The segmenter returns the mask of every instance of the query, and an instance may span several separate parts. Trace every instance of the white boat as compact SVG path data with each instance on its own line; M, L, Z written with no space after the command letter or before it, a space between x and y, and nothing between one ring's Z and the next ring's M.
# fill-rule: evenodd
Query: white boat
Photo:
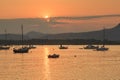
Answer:
M32 45L28 45L30 46L27 48L31 49L35 49L36 47Z
M88 45L83 48L85 49L94 49L98 48L98 46L90 45Z
M13 50L14 53L28 53L29 52L29 48L27 47L23 47L23 44L22 47L17 49L15 47ZM22 44L23 42L23 25L21 25L22 35Z
M4 45L6 46L0 46L0 50L9 50L10 48L11 47Z
M98 51L106 51L110 49L105 47L106 46L102 46L98 48L95 49Z

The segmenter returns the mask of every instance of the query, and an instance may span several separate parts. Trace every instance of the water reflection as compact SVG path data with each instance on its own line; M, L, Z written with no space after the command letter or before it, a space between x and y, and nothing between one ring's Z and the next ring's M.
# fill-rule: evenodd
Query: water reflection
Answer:
M38 46L38 47L27 54L13 54L13 51L11 50L7 51L0 51L0 80L120 80L120 46L107 46L111 49L110 50L105 52L101 52L90 50L80 49L78 49L83 47L82 45L80 46L69 45L69 49L65 50L58 49L58 46L45 45L43 46ZM60 58L54 59L50 59L46 56L52 53L58 53L60 54ZM76 57L74 56L75 54L76 56Z
M50 71L49 64L49 60L47 56L48 54L49 56L49 48L45 47L44 49L45 55L44 54L45 58L44 57L45 61L44 59L45 69L45 78L46 80L50 80Z

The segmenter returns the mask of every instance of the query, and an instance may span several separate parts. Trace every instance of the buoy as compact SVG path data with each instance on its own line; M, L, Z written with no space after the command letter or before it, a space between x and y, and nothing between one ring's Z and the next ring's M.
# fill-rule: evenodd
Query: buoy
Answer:
M74 57L77 57L75 54Z

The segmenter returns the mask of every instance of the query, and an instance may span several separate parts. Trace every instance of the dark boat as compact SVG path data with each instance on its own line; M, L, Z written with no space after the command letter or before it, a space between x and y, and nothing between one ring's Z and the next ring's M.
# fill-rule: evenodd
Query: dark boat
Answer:
M68 49L68 47L67 47L60 45L59 49Z
M15 47L13 50L14 53L28 53L29 52L29 48L27 47L23 47L23 44L22 47L17 49ZM23 25L21 25L22 35L22 44L23 42Z
M14 53L28 53L29 49L26 47L21 47L23 48L13 49Z
M59 58L60 55L58 54L50 54L49 53L48 58Z

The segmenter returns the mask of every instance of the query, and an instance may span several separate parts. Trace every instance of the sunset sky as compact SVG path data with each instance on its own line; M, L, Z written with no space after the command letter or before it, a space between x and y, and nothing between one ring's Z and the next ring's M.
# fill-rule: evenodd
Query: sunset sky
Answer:
M120 14L120 0L0 0L0 18L26 18L31 17L29 18L38 17L43 17L47 15L52 17L55 16L80 16L101 15L116 14Z
M110 28L111 28L120 23L120 0L0 0L0 26L1 30L0 33L3 33L3 29L7 29L9 33L13 33L13 29L14 31L14 33L18 33L19 30L19 28L17 32L17 27L20 27L22 23L25 27L25 32L35 31L39 32L48 33L57 33L76 32L84 32L88 31L99 30L103 28L103 27ZM39 17L39 21L38 19Z

